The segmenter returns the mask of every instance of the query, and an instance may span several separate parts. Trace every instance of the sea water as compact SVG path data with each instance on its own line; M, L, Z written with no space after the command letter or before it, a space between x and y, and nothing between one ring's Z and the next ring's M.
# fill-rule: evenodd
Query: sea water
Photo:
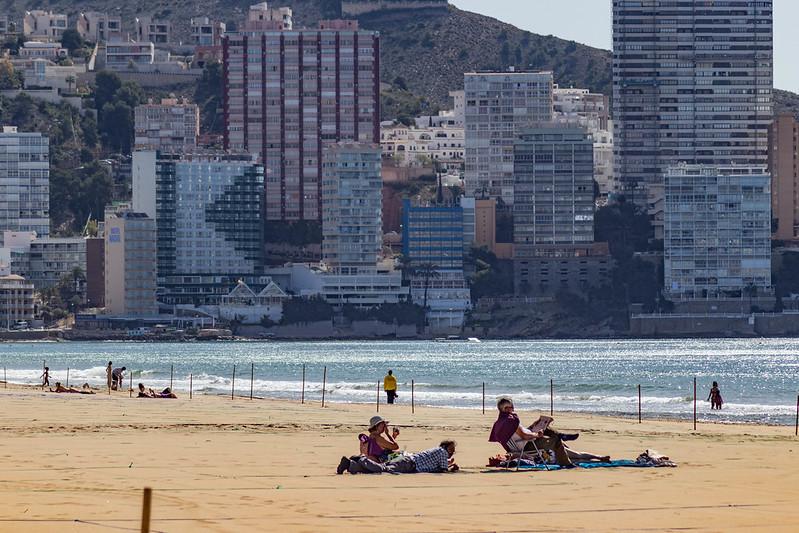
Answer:
M253 395L260 397L299 400L302 390L302 371L305 364L305 401L317 401L321 398L323 367L327 367L326 402L375 402L376 387L389 368L398 377L400 405L411 403L411 380L415 381L415 402L419 405L480 409L484 382L488 410L499 395L511 395L520 410L548 411L550 407L550 379L553 385L555 410L637 417L639 384L642 389L643 416L654 418L691 418L693 414L693 380L696 376L699 420L793 425L799 388L799 339L712 339L704 340L595 340L447 342L413 341L283 342L209 342L169 343L121 342L62 342L8 343L0 345L0 360L11 383L39 384L44 360L49 365L52 383L66 381L68 367L70 385L105 386L107 361L133 372L134 388L139 381L156 390L172 384L178 394L187 392L191 373L194 393L231 394L234 364L236 368L235 393L249 397L254 364ZM718 380L725 403L721 411L711 411L706 399L712 382Z

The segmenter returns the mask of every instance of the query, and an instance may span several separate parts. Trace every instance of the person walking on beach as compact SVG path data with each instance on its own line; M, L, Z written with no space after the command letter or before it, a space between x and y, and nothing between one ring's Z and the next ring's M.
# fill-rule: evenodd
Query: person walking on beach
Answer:
M44 369L43 373L41 377L42 381L42 387L48 387L50 386L49 379L49 367L44 367Z
M112 387L112 374L113 370L112 365L112 361L109 361L107 367L106 366L107 378L107 384L109 391Z
M393 370L389 369L387 374L384 378L384 390L386 394L388 404L393 404L394 400L397 396L397 382L396 378L393 374Z
M713 383L707 400L711 402L711 409L715 409L720 410L722 407L723 401L718 383L715 380Z

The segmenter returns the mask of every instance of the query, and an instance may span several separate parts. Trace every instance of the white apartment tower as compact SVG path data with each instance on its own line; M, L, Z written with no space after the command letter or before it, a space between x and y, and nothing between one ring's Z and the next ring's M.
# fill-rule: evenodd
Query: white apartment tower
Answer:
M665 289L669 296L676 299L739 297L747 287L753 287L762 293L771 288L771 204L770 187L771 177L764 166L716 165L690 165L683 163L669 168L665 176L665 212L664 267Z
M345 275L375 274L382 244L382 198L381 151L378 145L355 143L339 143L329 146L325 151L322 179L322 215L323 241L322 248L323 260L333 273Z
M154 220L143 213L122 211L105 217L105 298L106 310L109 314L119 316L137 316L152 317L158 314L156 295L156 225Z
M662 185L665 169L680 162L705 165L763 165L767 164L769 127L772 119L772 71L773 51L772 0L700 1L652 0L613 0L613 100L615 131L615 176L623 193L640 205L646 204L647 185Z
M0 200L0 233L4 230L19 231L35 231L39 237L49 236L49 138L39 133L19 133L16 127L4 126L0 135Z
M465 186L467 196L499 198L512 206L514 197L514 142L519 132L525 127L537 122L551 122L553 115L553 72L495 72L491 73L467 73L464 80L465 92Z

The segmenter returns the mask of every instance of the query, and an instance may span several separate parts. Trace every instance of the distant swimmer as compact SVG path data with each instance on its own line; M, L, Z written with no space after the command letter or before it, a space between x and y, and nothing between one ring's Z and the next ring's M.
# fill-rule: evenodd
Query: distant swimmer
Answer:
M723 400L718 383L714 381L708 396L707 400L711 402L711 409L715 409L720 410L722 409Z

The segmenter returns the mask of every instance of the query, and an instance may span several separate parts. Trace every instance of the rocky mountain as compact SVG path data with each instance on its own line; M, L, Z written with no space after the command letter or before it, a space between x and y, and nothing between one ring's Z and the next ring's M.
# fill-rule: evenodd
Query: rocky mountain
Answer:
M550 36L534 34L489 17L461 10L452 6L412 8L416 5L442 4L428 0L382 0L382 5L396 8L367 12L358 17L363 28L381 31L382 38L382 81L393 86L390 103L383 102L388 116L396 116L400 108L420 110L446 104L448 91L463 87L463 72L477 70L504 70L511 66L521 69L553 70L556 82L563 86L577 86L608 94L611 90L611 52ZM73 17L85 9L121 14L125 28L131 29L136 16L150 14L168 19L172 22L176 38L185 40L188 35L189 18L204 15L224 21L232 28L245 16L248 6L257 0L151 0L145 3L110 0L0 0L0 13L8 13L13 20L20 20L25 10L40 8L66 13ZM342 0L275 0L272 5L287 5L293 8L296 26L314 27L319 19L341 17ZM799 95L778 90L775 109L799 109ZM374 4L376 0L345 0L347 10L357 3Z
M496 70L514 66L521 69L554 69L557 82L565 86L574 85L606 92L610 86L610 57L608 52L550 36L535 35L488 17L450 7L443 8L391 9L363 14L359 19L363 28L381 31L382 37L382 69L383 81L402 88L435 104L446 103L448 92L463 86L463 72L474 70ZM136 16L150 14L168 19L172 22L176 38L185 40L188 34L189 20L192 16L204 15L226 21L231 27L244 18L247 7L256 0L153 0L143 3L114 0L0 0L0 12L7 12L13 20L20 20L26 9L43 8L76 16L82 11L94 10L121 14L124 28L131 30ZM319 19L341 16L341 0L285 0L271 3L293 7L297 26L315 26Z

